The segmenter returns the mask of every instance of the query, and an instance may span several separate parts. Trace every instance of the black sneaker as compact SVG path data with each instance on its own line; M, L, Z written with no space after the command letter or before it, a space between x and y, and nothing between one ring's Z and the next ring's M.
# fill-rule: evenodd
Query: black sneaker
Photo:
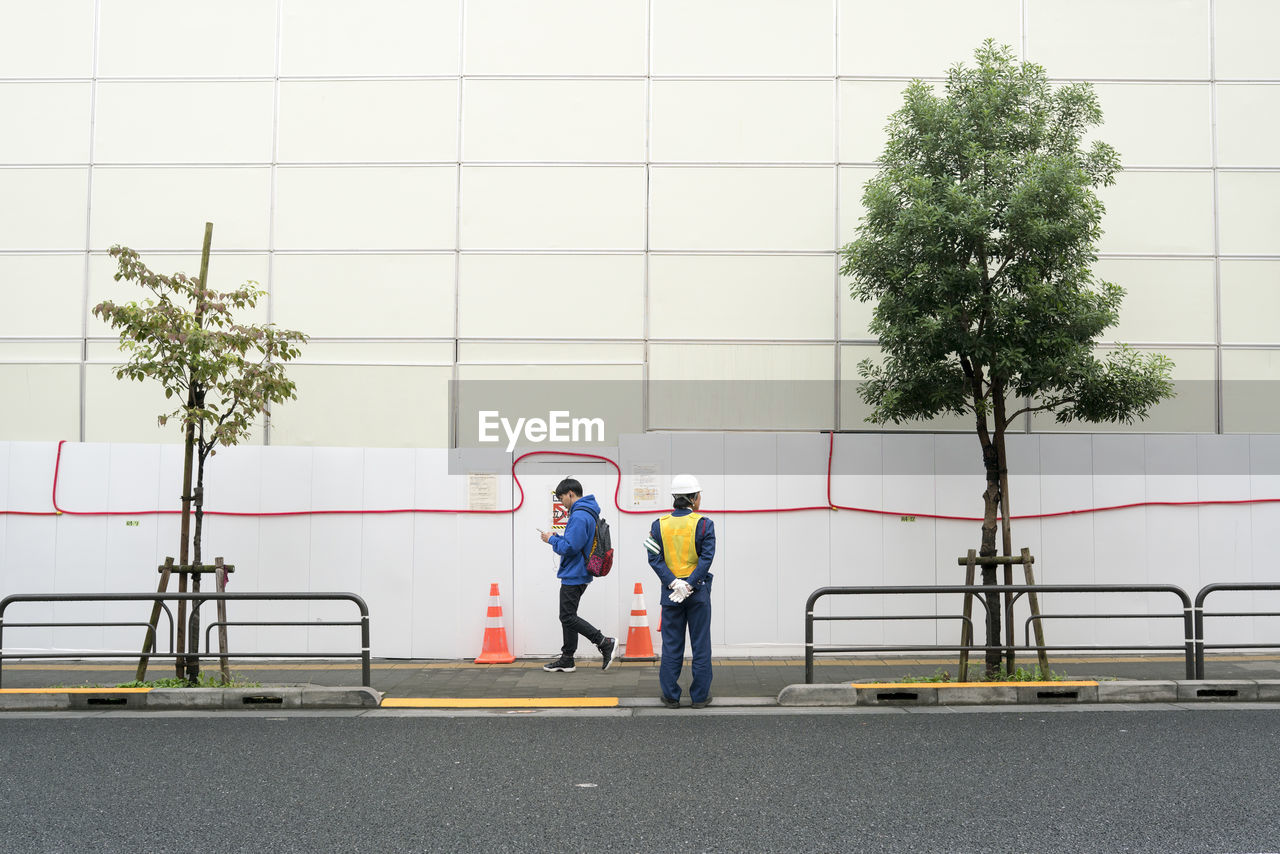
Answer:
M544 671L553 672L574 672L576 668L574 660L563 655L555 660L543 666Z
M670 698L665 695L661 697L661 701L664 706L669 709L678 709L680 706L680 700Z
M614 658L617 647L617 639L607 637L601 643L598 648L603 656L602 670L608 670L614 662Z
M691 705L693 709L701 709L707 707L712 701L712 697L708 696L707 698L701 701L693 702Z

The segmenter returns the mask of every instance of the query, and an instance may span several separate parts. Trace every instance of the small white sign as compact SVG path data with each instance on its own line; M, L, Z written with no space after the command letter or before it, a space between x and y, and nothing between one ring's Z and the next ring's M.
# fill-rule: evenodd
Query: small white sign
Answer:
M634 506L648 508L658 507L660 499L660 487L657 463L633 463L631 469L632 501Z
M468 505L470 510L498 510L498 479L496 474L490 473L468 473Z

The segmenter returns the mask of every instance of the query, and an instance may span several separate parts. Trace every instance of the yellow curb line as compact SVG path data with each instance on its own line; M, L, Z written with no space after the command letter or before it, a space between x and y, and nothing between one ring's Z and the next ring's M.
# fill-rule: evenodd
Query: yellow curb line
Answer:
M1098 681L1072 681L1050 682L1020 681L996 681L994 682L948 682L944 683L922 682L890 683L850 683L851 687L872 689L941 688L994 687L1015 687L1019 686L1034 687L1078 687L1099 686Z
M116 694L147 693L153 690L150 686L140 688L63 688L51 689L47 688L31 689L0 689L0 694Z
M382 708L546 708L579 707L617 707L620 699L616 697L583 697L581 698L384 698L381 703Z

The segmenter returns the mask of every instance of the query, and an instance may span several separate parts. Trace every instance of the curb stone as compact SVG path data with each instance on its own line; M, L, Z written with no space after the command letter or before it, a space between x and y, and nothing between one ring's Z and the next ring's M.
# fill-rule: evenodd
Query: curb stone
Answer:
M291 687L268 686L257 688L162 688L128 692L105 689L98 691L25 691L0 694L0 711L44 711L177 710L257 710L310 708L321 709L371 709L380 706L381 693L369 687L336 688L324 687Z
M865 687L854 684L856 704L860 706L898 706L902 705L921 706L933 706L939 704L939 689L933 685L913 685L891 686L878 685Z
M0 709L7 711L66 711L72 708L69 694L48 692L46 693L16 694L4 695L0 700Z
M983 688L964 686L939 691L939 705L980 705L1013 704L1019 702L1017 690L1008 686L995 686Z
M1173 681L1117 681L1113 682L1100 682L1097 688L1097 702L1108 703L1139 703L1148 702L1165 703L1176 702L1178 698L1178 683Z
M785 706L850 706L857 705L857 690L849 683L820 683L818 684L797 684L784 687L778 696L778 704Z
M777 695L780 706L898 706L1056 704L1280 701L1280 680L1239 680L1139 681L1135 680L1065 685L1004 683L948 686L917 683L863 685L855 683L796 684L787 686Z
M1257 700L1262 701L1276 702L1280 700L1280 680L1257 680L1258 693Z
M1257 701L1259 692L1257 682L1250 680L1206 681L1178 682L1178 701Z
M1064 686L1060 688L1052 686L1017 686L1016 690L1017 702L1021 704L1048 703L1096 703L1098 699L1098 684Z

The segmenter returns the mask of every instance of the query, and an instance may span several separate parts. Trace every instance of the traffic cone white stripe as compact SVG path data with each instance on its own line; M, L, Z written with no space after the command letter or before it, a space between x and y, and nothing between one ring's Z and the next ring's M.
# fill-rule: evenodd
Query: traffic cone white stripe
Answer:
M642 593L636 593L635 599L631 613L630 627L648 627L647 612Z
M643 596L642 586L638 581L634 588L635 595L629 627L626 650L622 658L626 660L656 660L648 627L647 612Z

